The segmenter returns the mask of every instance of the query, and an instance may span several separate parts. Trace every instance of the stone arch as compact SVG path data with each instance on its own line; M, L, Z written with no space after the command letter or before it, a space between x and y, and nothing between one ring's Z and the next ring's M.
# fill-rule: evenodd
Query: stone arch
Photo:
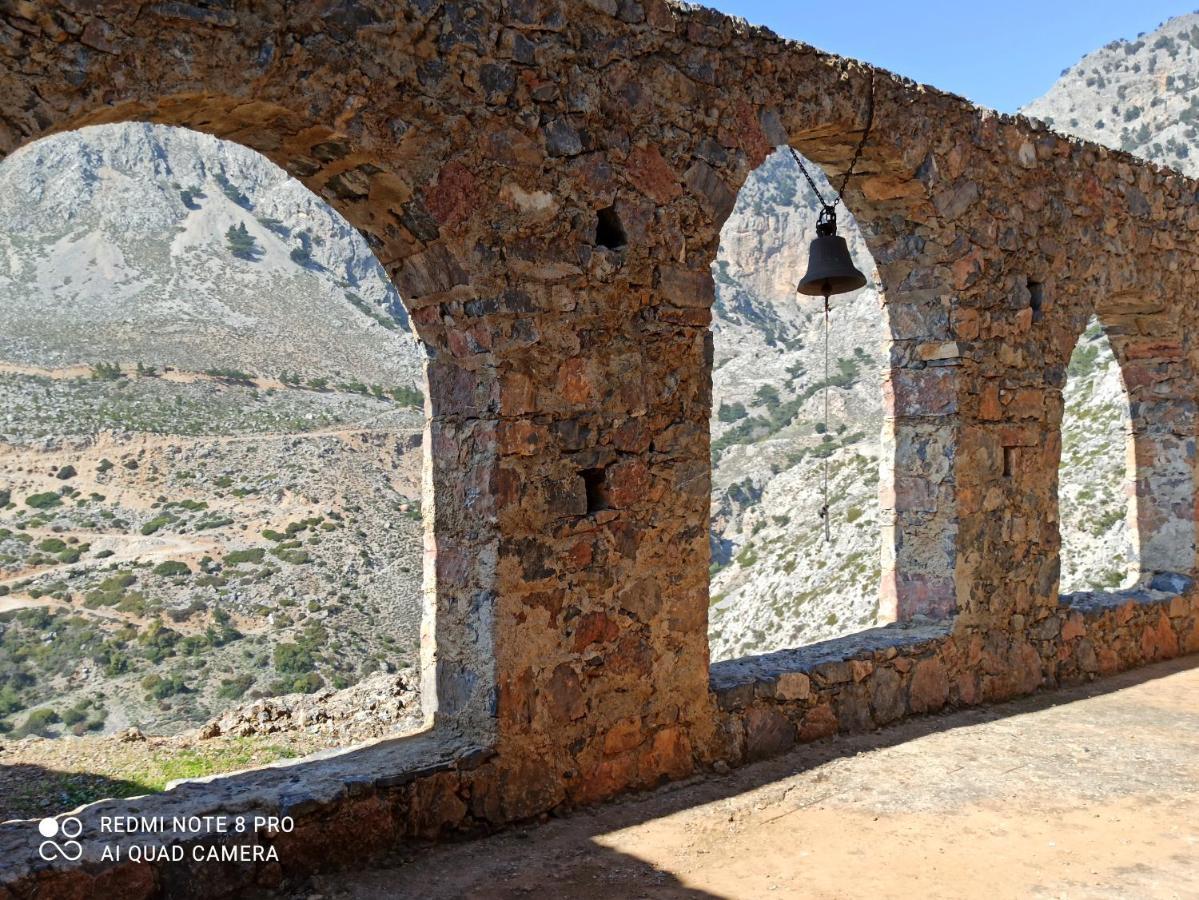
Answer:
M1061 452L1057 478L1059 550L1059 592L1063 594L1092 590L1109 590L1124 587L1129 576L1139 575L1135 538L1137 506L1129 480L1129 453L1132 449L1129 398L1108 336L1097 317L1091 317L1070 355L1062 385Z
M316 121L284 105L229 95L185 93L114 103L57 117L35 116L36 128L18 137L12 128L0 128L0 158L41 137L90 125L138 121L187 128L246 146L274 162L326 202L361 233L399 291L415 333L425 346L427 391L422 507L425 511L424 604L421 633L422 702L429 722L454 722L468 732L486 735L492 732L495 675L491 628L497 539L491 485L495 464L495 425L486 415L493 410L494 372L485 361L460 349L472 340L468 329L447 326L438 304L470 290L461 244L447 233L465 216L456 170L443 159L425 159L403 174L381 155L367 151L346 130ZM30 119L0 105L0 123Z
M1179 591L1195 574L1197 545L1196 450L1196 378L1187 333L1180 320L1180 306L1136 292L1114 292L1104 295L1096 305L1096 315L1108 336L1128 399L1131 428L1127 454L1130 483L1129 526L1137 551L1141 583Z
M884 380L884 433L880 496L883 521L880 620L905 622L917 618L944 619L959 608L956 572L958 533L956 478L959 432L960 339L975 337L965 316L951 316L958 271L954 228L979 194L974 183L956 184L941 175L927 143L896 144L898 108L884 99L900 85L893 78L850 63L843 71L844 91L826 101L762 107L756 117L761 141L752 147L733 187L739 190L748 174L772 147L789 145L821 168L835 184L850 164L868 121L872 131L845 192L842 216L847 210L857 222L877 269L890 338ZM716 223L722 226L732 203ZM802 96L809 85L794 88Z

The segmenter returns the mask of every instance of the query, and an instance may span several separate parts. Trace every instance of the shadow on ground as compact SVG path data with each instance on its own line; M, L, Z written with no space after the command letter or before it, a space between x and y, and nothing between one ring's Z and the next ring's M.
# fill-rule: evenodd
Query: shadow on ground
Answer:
M1160 817L1182 823L1195 820L1188 807L1170 819L1163 804L1199 799L1199 656L1191 656L1004 703L911 719L872 733L834 737L722 776L706 775L478 841L405 850L360 872L326 875L297 886L291 896L368 899L404 896L498 900L520 897L583 900L618 897L691 898L779 896L865 895L901 896L903 862L930 855L906 884L949 865L953 852L968 854L954 869L963 891L987 892L986 866L999 866L993 877L1004 883L1005 872L1061 843L1065 860L1041 860L1024 890L1108 895L1095 873L1061 881L1079 861L1117 865L1136 828L1152 846L1171 846L1169 836L1151 833ZM832 887L820 890L813 858L811 883L804 882L807 849L818 845L825 864L844 849L839 872L821 871ZM1190 872L1199 861L1199 833L1182 835L1164 870L1184 859ZM1111 896L1128 895L1140 858L1110 885ZM978 862L967 845L1000 841L991 859ZM746 881L712 876L726 866L747 865ZM888 853L898 860L889 885L877 867ZM1024 856L1005 861L1005 839ZM1066 825L1065 810L1081 817L1076 828ZM1150 877L1146 888L1155 895L1163 888ZM843 830L847 848L832 846ZM1111 818L1110 832L1096 829Z
M34 818L60 814L97 799L130 797L147 793L150 789L145 783L115 778L95 773L61 771L34 764L17 763L0 766L0 821Z

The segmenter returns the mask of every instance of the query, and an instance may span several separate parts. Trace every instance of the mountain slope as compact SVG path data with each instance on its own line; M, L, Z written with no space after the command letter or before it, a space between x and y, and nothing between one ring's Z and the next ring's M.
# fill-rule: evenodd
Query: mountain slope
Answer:
M1069 67L1047 93L1027 105L1020 112L1043 120L1060 131L1123 150L1179 170L1193 177L1199 175L1199 154L1195 153L1199 142L1199 12L1172 18L1154 31L1131 40L1115 40Z
M286 371L420 388L422 355L409 334L402 303L359 233L286 173L249 149L194 132L145 124L94 127L49 137L14 153L0 170L0 360L52 368L111 359L187 369L233 368L272 376ZM235 254L229 229L245 229L245 253Z

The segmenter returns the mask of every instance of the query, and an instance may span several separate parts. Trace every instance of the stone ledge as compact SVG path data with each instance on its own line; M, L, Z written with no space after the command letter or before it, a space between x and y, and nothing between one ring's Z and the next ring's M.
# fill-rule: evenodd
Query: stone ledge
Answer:
M1149 605L1166 602L1188 592L1193 584L1193 580L1187 576L1171 573L1160 573L1153 576L1147 585L1112 591L1078 591L1059 595L1059 606L1086 613L1118 608L1130 602L1139 605Z
M486 762L495 752L448 727L378 741L364 746L322 752L300 760L283 760L261 768L177 782L161 793L98 801L64 814L82 820L82 860L43 862L36 853L40 839L35 820L11 820L0 825L0 898L7 887L32 876L112 865L101 860L102 848L136 844L162 846L224 843L230 838L171 832L146 835L101 835L101 816L163 817L169 823L175 816L290 816L300 823L363 795L389 791L445 772L467 772ZM238 836L246 844L261 843L263 835L248 833Z
M791 673L820 676L825 668L857 659L871 658L877 653L893 649L906 655L919 655L929 649L932 643L945 639L952 633L954 619L887 625L798 648L714 663L710 668L710 687L723 708L732 708L724 703L746 693L752 698L755 686L777 684L780 678Z

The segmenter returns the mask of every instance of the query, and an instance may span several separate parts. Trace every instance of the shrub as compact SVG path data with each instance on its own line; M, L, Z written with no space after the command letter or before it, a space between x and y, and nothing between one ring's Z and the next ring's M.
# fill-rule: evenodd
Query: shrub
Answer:
M114 464L106 458L102 458L97 465L97 471L99 474L103 474L114 468Z
M310 555L307 551L300 549L288 548L281 545L271 550L272 555L284 562L295 565L307 564L310 560Z
M152 535L167 525L178 521L178 517L169 513L165 513L157 516L145 523L140 530L142 534L147 536Z
M164 561L155 566L153 570L153 574L165 577L176 577L190 575L192 570L182 561L171 561Z
M43 707L29 713L25 720L16 732L17 736L37 735L47 736L50 725L59 723L61 719L58 713L52 709Z
M304 674L312 671L315 667L316 661L311 651L294 643L280 643L275 646L273 654L275 668L280 672L285 673Z
M424 402L424 396L422 392L413 388L403 386L394 388L388 392L393 400L401 405L415 408L423 406Z
M112 381L123 377L119 364L110 362L108 363L101 362L93 365L91 376L93 380Z
M324 686L324 680L317 672L310 672L305 675L298 678L292 683L291 688L293 692L308 693L313 693Z
M11 501L11 490L6 488L0 488L0 508L7 506Z
M61 505L61 496L56 492L44 492L28 496L25 501L27 506L37 509L47 509L59 506Z
M68 480L75 477L77 475L77 471L74 466L68 464L59 469L55 477L60 480Z
M66 549L67 545L63 540L56 538L45 538L37 544L37 549L46 553L58 553Z
M156 674L151 674L142 679L141 686L146 692L146 699L154 699L159 700L180 694L187 693L188 689L182 679L177 676L171 676L164 678Z
M237 565L241 563L262 563L266 551L262 548L253 548L251 549L239 550L231 551L224 556L224 563L227 565Z
M724 423L730 423L746 417L747 411L743 403L738 402L731 404L726 404L722 403L718 411L718 420Z
M244 222L229 228L226 233L228 248L233 256L240 259L253 262L257 261L262 256L262 251L254 237L247 230Z
M242 697L254 683L254 676L247 674L243 674L230 679L222 679L216 695L221 698L235 700Z

